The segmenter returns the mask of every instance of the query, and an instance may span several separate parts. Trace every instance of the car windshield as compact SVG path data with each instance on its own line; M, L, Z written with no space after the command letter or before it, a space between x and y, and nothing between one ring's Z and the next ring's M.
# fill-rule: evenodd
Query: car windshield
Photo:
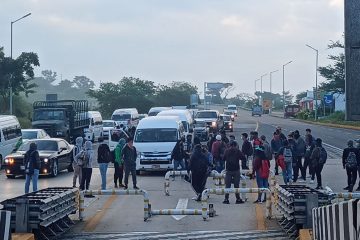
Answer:
M233 113L230 111L224 111L224 114L228 115L232 115Z
M126 121L131 119L131 114L116 114L112 116L112 120L117 121Z
M21 145L19 149L19 151L28 151L31 143L34 142L37 144L37 150L42 151L58 151L58 145L56 141L49 140L43 141L44 140L40 141L28 141Z
M64 120L64 111L60 110L50 110L38 109L40 110L35 110L34 113L33 117L33 121L46 120Z
M216 112L198 112L196 116L196 118L217 118L217 116Z
M238 109L234 106L230 107L227 108L230 110L236 110Z
M37 131L22 131L22 139L36 139L37 137Z
M231 119L231 117L227 115L224 115L223 118L224 121L230 121Z
M203 128L207 126L208 125L204 122L196 122L194 125L195 128Z
M177 140L177 129L167 128L163 129L156 128L152 129L139 129L136 131L135 138L135 142L176 142Z
M147 115L150 116L155 116L161 111L154 111L152 112L151 112Z
M114 122L103 122L103 127L114 127Z

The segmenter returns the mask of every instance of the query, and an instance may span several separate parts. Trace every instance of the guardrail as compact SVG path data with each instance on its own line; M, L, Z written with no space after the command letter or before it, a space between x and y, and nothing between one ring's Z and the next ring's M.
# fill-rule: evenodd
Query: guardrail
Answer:
M181 171L170 171L166 172L165 177L164 188L164 192L166 196L170 196L170 189L169 191L170 185L170 177L173 176L173 177L178 176L189 176L187 171L185 170Z
M11 211L1 211L0 209L0 239L9 240L11 240Z
M142 189L136 190L118 190L112 189L114 190L89 190L81 191L79 195L79 204L80 202L79 211L79 219L81 222L84 218L84 209L85 211L84 203L84 199L85 195L142 195L144 199L144 221L145 221L150 217L149 210L150 203L149 200L149 195L147 191Z
M11 229L15 232L35 232L36 237L40 239L50 239L54 237L57 237L70 228L74 223L68 216L77 212L78 206L78 202L77 202L79 191L74 188L55 187L53 188L48 188L3 201L0 203L4 206L2 210L11 211Z
M224 195L227 193L240 193L238 194L245 193L268 193L266 196L266 217L271 219L272 215L272 207L270 189L266 188L217 188L215 189L205 189L202 193L202 199L201 197L202 205L202 216L204 220L207 220L209 217L208 204L208 200L209 194Z
M313 235L315 240L325 240L329 239L344 240L351 240L360 239L360 199L352 200L338 203L331 205L312 209L313 231Z

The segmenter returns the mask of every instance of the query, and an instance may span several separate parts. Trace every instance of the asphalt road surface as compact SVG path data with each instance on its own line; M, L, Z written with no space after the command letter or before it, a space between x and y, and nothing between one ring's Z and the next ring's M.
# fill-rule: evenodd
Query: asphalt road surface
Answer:
M61 239L158 239L162 236L174 239L230 239L233 235L240 239L287 239L280 229L275 219L269 220L265 218L265 204L252 204L257 195L248 194L248 200L245 204L235 205L235 196L230 195L230 205L222 204L224 196L210 195L209 203L213 203L217 216L204 222L201 216L185 216L179 219L172 216L154 216L146 222L143 221L143 200L141 196L99 196L85 200L85 218L83 222L79 222ZM241 143L240 136L241 132L249 132L257 129L260 135L265 135L270 140L276 126L281 126L285 134L289 131L298 129L303 136L306 128L312 128L314 136L322 138L325 143L329 152L329 159L323 170L323 185L331 187L335 191L340 191L346 185L346 174L341 165L341 149L345 146L348 139L355 139L360 136L360 132L356 131L324 127L302 123L288 119L283 119L264 115L260 117L252 117L249 111L240 111L236 120L234 134L239 143ZM192 200L195 195L190 185L177 176L175 181L170 181L170 196L164 196L164 173L148 173L138 176L138 186L149 192L152 209L170 209L180 205L188 209L201 209L201 204ZM2 170L0 174L0 201L23 194L24 190L24 178L7 179ZM41 188L72 185L72 173L62 172L56 178L40 177L38 186ZM91 183L91 189L99 189L101 183L99 169L94 167ZM113 189L113 168L109 168L107 179L107 189ZM209 178L207 184L208 188L215 187L213 179ZM255 187L254 181L247 180L247 187ZM280 176L277 181L282 182ZM76 219L76 214L72 217Z

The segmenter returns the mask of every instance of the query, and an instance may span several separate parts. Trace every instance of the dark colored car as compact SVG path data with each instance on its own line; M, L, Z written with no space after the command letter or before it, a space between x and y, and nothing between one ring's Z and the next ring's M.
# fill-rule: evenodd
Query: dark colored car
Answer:
M233 132L233 124L231 118L231 116L223 114L221 116L223 120L224 124L223 130L224 128L224 130L228 130L232 132Z
M70 144L66 141L62 139L54 138L49 139L36 139L27 141L22 144L16 152L6 156L4 165L6 176L9 178L14 178L19 175L25 175L25 170L24 155L29 148L31 142L36 142L41 162L40 169L40 175L49 175L53 177L56 177L60 171L64 170L73 171L72 165L73 157L73 150L74 146Z
M295 104L293 105L287 105L285 108L284 117L287 118L292 117L296 117L296 114L300 112L301 108L300 109L300 105Z
M195 120L193 129L194 133L194 136L198 137L201 141L208 141L209 137L209 128L206 122L196 122Z

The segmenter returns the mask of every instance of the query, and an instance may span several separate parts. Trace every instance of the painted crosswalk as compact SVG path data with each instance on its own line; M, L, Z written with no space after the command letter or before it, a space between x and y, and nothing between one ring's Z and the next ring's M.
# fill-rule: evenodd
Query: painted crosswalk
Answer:
M172 233L150 232L142 232L120 233L106 233L77 234L69 236L65 236L61 239L65 240L96 239L100 240L104 239L109 240L116 240L120 239L135 240L141 239L142 240L163 239L186 240L221 239L227 240L238 239L253 239L262 240L264 239L281 240L289 239L287 235L283 232L279 230L270 230L266 231L251 231L247 232L233 231L198 231L182 233Z

